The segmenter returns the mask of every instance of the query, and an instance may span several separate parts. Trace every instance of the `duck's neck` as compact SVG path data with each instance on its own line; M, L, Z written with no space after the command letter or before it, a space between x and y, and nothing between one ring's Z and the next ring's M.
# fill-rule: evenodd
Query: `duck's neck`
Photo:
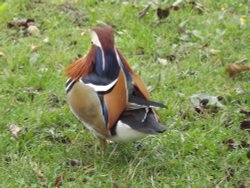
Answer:
M110 49L107 50L103 52L102 51L100 48L97 48L96 55L95 71L97 75L110 79L114 80L118 76L120 68L118 63L117 60L116 55L114 50ZM103 56L104 54L104 58Z

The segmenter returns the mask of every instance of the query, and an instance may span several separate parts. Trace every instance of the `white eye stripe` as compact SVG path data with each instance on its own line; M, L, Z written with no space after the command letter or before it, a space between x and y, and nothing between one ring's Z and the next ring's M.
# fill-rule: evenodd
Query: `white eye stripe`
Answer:
M101 48L102 48L102 46L99 39L97 34L95 33L97 32L92 31L91 34L91 39L93 44Z
M105 56L101 43L97 34L95 33L97 32L92 31L91 33L91 37L92 43L101 49L102 55L102 61L103 65L102 63L102 69L105 70Z

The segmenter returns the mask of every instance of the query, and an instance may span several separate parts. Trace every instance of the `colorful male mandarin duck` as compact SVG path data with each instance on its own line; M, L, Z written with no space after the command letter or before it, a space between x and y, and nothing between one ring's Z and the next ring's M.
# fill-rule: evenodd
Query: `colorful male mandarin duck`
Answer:
M115 45L112 27L106 26L93 28L91 32L92 45L90 51L83 57L77 60L66 68L65 73L69 78L66 84L66 89L67 101L73 114L90 129L91 129L104 145L107 139L114 141L128 141L138 139L150 134L156 134L164 132L165 128L159 122L159 118L153 108L165 108L164 105L156 102L150 101L150 95L141 79L130 67L119 49Z

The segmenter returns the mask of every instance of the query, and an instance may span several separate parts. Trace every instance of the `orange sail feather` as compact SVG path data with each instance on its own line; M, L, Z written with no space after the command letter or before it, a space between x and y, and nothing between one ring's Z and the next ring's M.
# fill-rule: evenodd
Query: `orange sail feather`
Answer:
M92 46L91 50L83 57L77 60L73 63L69 65L68 66L65 70L65 75L69 77L74 80L77 80L88 75L88 74L92 72L95 61L96 46Z

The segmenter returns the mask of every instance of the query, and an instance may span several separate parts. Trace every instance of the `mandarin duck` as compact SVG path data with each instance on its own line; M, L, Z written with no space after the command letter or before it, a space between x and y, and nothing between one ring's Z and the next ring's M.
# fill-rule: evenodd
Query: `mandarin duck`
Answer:
M108 25L100 27L96 27L91 30L91 37L92 45L90 51L83 57L70 64L65 70L65 74L69 77L66 83L66 98L71 110L76 117L99 138L102 144L106 145L106 139L113 141L128 141L138 139L150 134L156 134L164 132L167 129L158 122L160 121L154 109L157 108L166 108L163 104L151 101L149 93L146 87L141 79L132 69L127 62L119 49L115 45L112 28Z

